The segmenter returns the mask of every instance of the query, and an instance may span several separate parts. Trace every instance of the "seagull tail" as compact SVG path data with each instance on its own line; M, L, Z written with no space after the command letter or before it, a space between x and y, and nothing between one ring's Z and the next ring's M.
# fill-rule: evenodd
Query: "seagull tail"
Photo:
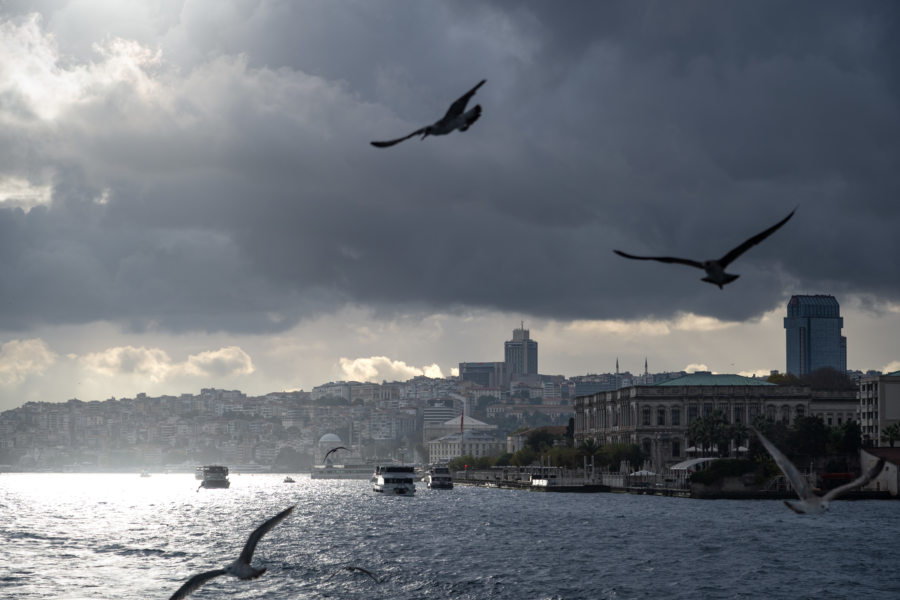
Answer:
M480 104L474 106L471 110L466 113L466 117L465 124L458 129L461 131L465 131L474 123L480 118L482 110Z
M721 290L726 284L730 283L739 278L739 275L724 274L724 280L715 279L710 277L706 277L702 278L702 280L718 286Z
M261 576L268 570L264 567L259 569L255 569L251 574L246 577L240 578L244 580L256 579Z

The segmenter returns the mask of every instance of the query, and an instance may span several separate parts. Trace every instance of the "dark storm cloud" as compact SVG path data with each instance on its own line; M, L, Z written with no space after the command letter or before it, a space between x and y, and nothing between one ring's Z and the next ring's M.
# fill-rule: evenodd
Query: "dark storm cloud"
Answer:
M101 96L71 107L52 125L18 116L3 132L6 175L53 182L53 203L30 211L0 207L0 279L5 303L0 328L113 319L141 327L243 331L275 330L346 303L371 305L381 311L485 308L564 319L659 317L683 311L737 320L757 316L792 293L846 293L898 302L900 285L886 275L888 257L900 255L896 235L900 126L897 80L897 12L892 3L582 3L562 9L548 3L258 3L185 5L132 36L163 58ZM797 206L795 219L728 269L742 277L722 291L700 281L701 272L686 267L626 262L610 250L716 259L739 242L784 217ZM441 117L450 102L482 78L489 80L473 99L484 107L484 117L469 131L376 151L367 141L398 136ZM86 64L91 46L47 11L41 27L54 31L69 64ZM11 111L17 96L6 93L0 111Z

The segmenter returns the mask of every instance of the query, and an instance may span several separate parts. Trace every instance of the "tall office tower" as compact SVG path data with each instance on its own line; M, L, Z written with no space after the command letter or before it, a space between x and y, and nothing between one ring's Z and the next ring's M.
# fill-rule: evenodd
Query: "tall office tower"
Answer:
M797 376L802 376L824 367L831 367L840 372L846 372L846 337L841 335L843 320L839 312L839 304L832 295L794 295L787 304L787 317L783 319L786 332L786 371Z
M529 375L538 373L538 357L537 342L529 338L529 330L524 329L524 322L522 327L513 331L513 339L505 342L505 362L508 375Z

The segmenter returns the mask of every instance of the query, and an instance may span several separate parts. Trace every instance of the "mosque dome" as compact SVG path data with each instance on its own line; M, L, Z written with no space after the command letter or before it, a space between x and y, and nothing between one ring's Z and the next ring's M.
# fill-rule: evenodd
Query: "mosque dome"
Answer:
M320 437L319 444L334 443L340 444L342 441L338 435L332 433L328 433Z

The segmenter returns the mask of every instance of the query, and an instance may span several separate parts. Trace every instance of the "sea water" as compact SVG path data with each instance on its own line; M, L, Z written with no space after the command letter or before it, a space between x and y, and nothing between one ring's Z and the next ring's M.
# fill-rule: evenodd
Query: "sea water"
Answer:
M368 481L313 480L294 474L295 484L283 483L283 475L231 475L231 489L199 489L191 474L156 474L143 478L136 474L0 474L0 598L165 600L193 574L223 567L237 557L250 532L263 521L295 503L296 510L259 542L252 564L269 570L254 582L219 576L194 593L190 599L419 598L506 599L692 598L900 598L897 551L900 534L900 501L836 501L824 516L797 516L778 501L698 500L622 494L546 493L457 486L451 490L430 490L420 483L413 498L374 494ZM378 583L359 571L342 570L347 565L366 568L382 580Z

